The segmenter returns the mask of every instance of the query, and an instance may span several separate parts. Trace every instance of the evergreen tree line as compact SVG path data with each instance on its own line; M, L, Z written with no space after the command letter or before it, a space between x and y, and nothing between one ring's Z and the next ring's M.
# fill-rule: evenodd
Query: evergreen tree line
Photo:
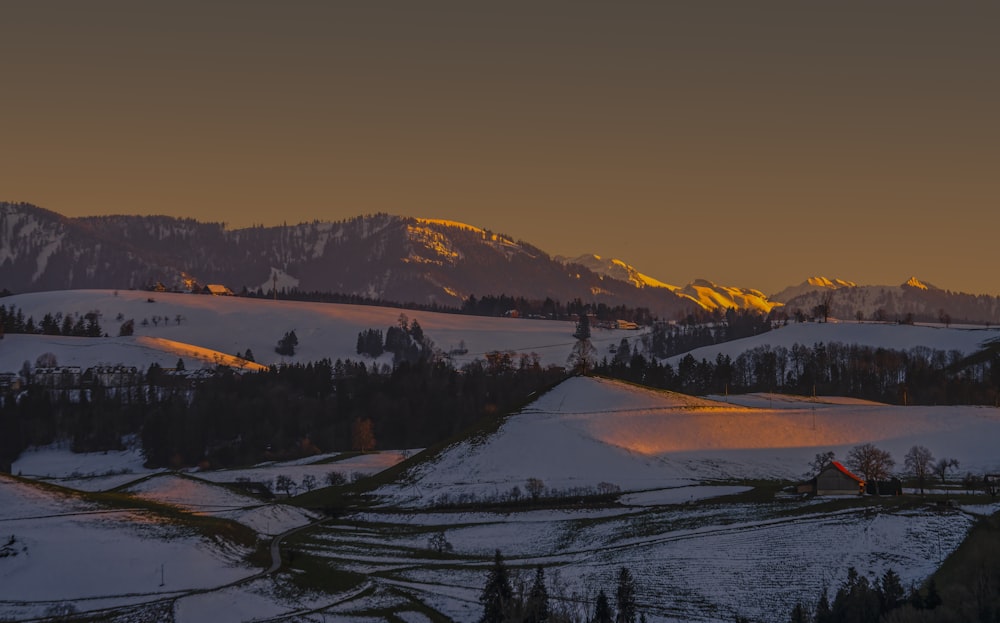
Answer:
M499 317L510 315L513 311L520 317L528 317L558 320L573 320L582 313L594 315L597 319L608 321L622 319L645 325L653 324L655 318L648 308L619 305L612 306L605 303L585 302L578 298L565 303L549 297L542 300L504 294L476 296L471 294L458 306L435 303L423 304L410 302L404 303L359 295L322 291L305 291L294 288L282 288L277 291L260 288L253 290L243 288L238 294L245 297L267 299L274 298L285 300L363 305L478 316Z
M637 586L633 576L626 567L621 567L617 573L613 607L606 591L602 587L593 599L583 598L583 603L566 595L566 587L558 586L556 592L561 593L555 598L551 598L543 566L536 567L530 587L515 581L502 556L500 550L496 550L493 563L488 572L479 600L483 608L479 623L570 623L580 621L591 623L635 623L647 621L645 615L638 612L636 601ZM580 605L584 610L583 617L578 611Z
M858 573L856 569L851 566L846 580L841 584L831 602L826 588L822 592L813 610L800 602L792 608L788 620L792 623L866 623L918 621L936 620L929 613L942 606L943 600L937 589L935 581L932 577L923 591L913 586L907 594L897 573L890 568L881 576L872 581Z
M500 317L510 315L514 312L521 317L531 317L564 320L574 319L582 315L591 315L601 321L627 320L642 325L651 325L655 320L649 309L641 307L633 308L622 305L611 306L604 303L587 303L578 298L565 303L548 297L543 300L535 300L502 294L498 295L485 295L477 299L474 295L470 295L461 305L461 313L471 315Z
M501 369L479 359L457 370L443 363L430 361L404 362L393 369L340 360L277 366L261 372L236 372L223 366L191 388L190 383L150 368L147 386L114 396L97 388L72 401L64 393L55 398L46 388L31 386L16 397L12 392L0 398L0 457L12 460L27 447L71 439L77 451L117 449L124 435L140 433L148 465L177 467L201 464L217 467L251 464L268 459L292 458L317 452L427 447L458 433L485 417L507 412L525 402L529 395L564 378L562 368L542 368L535 359L524 357L520 365Z
M748 337L770 331L775 321L774 314L766 315L754 310L736 310L731 308L723 312L718 309L708 312L687 316L683 322L675 324L657 323L644 339L647 352L658 358L667 358L702 347Z
M8 308L4 305L0 305L0 336L6 333L15 334L38 334L83 337L101 337L105 334L99 323L99 313L94 311L82 315L64 314L60 312L52 313L46 313L40 321L36 323L34 317L30 316L26 318L22 310L13 305Z
M393 364L426 362L440 359L441 355L434 343L424 332L416 319L410 321L405 314L400 314L397 325L388 327L383 336L383 331L376 329L367 329L358 334L356 350L357 354L376 358L386 352L393 353Z
M273 289L265 290L259 287L255 289L248 289L244 287L237 294L238 296L261 299L273 299L293 301L330 303L386 307L413 310L428 311L446 313L458 313L459 309L453 306L439 304L435 302L430 304L406 303L354 294L315 290L306 291L295 288L279 288L276 293Z
M697 395L754 392L777 392L804 395L841 395L899 404L981 404L996 405L1000 394L1000 349L995 348L967 357L957 351L945 351L919 347L903 351L855 344L817 343L810 347L796 343L791 348L763 346L745 352L734 358L720 353L713 362L703 358L700 362L688 353L675 366L648 359L635 349L619 347L612 361L604 360L596 368L597 373L655 387Z

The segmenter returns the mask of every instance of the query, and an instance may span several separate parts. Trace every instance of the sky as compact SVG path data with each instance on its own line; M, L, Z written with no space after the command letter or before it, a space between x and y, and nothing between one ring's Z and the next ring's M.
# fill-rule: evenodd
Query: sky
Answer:
M0 200L24 201L70 216L109 214L161 214L225 222L230 227L335 220L377 212L461 221L530 242L551 254L617 256L657 279L680 286L698 277L772 293L816 274L868 284L900 284L911 276L950 290L1000 295L993 245L1000 222L1000 37L996 37L1000 7L994 3L904 1L823 3L722 1L716 2L290 2L177 0L159 3L54 1L0 4Z

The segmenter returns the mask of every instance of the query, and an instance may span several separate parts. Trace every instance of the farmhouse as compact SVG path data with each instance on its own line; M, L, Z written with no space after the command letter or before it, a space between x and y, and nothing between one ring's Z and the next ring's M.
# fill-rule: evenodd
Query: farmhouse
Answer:
M864 492L865 481L852 473L839 462L834 461L822 470L819 474L808 482L799 485L797 489L798 493L810 493L816 495L858 495Z
M208 284L202 289L202 293L217 296L233 296L233 292L226 286L217 284Z

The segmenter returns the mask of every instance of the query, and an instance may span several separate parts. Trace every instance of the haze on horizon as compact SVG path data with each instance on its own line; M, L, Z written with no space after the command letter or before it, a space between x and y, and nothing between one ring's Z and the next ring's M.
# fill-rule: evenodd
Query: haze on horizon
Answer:
M867 284L900 284L912 275L949 290L999 294L1000 278L991 259L1000 218L1000 106L998 5L971 3L898 2L807 5L796 3L554 3L480 4L199 2L182 0L156 4L115 1L6 4L0 13L0 200L30 202L66 215L159 214L226 222L232 227L330 220L377 212L455 220L505 233L555 254L617 256L657 279L681 285L697 277L771 293L819 274Z

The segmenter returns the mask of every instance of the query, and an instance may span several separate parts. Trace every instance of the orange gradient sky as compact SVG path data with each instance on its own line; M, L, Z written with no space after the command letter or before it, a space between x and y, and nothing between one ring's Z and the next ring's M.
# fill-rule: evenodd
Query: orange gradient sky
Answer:
M815 274L877 284L899 284L911 276L953 290L1000 294L995 245L1000 218L1000 9L995 3L937 2L824 3L778 2L301 2L220 1L96 2L3 3L0 18L0 200L27 201L69 216L117 213L163 214L226 222L232 227L340 219L377 212L463 221L531 242L554 254L594 253L622 258L657 279L680 285L699 277L771 293Z

